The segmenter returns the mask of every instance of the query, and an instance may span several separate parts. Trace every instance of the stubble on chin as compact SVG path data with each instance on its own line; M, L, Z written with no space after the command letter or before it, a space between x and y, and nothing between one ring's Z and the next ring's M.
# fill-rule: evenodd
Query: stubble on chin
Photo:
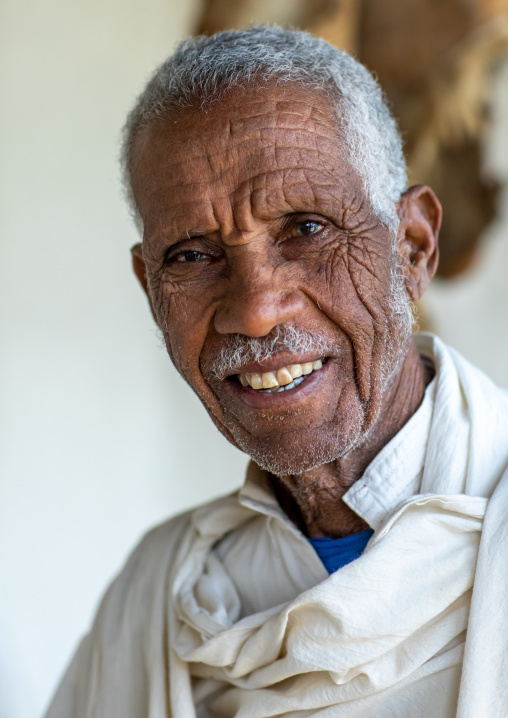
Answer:
M342 401L337 407L334 418L327 424L314 429L306 428L299 437L294 438L295 430L285 437L281 429L284 419L280 417L274 420L274 433L263 438L255 437L239 427L237 420L230 415L227 427L239 448L247 454L263 469L276 476L299 475L318 467L345 458L352 452L368 444L380 415L384 401L389 393L397 373L404 361L411 337L406 324L400 336L388 348L385 367L380 371L378 400L375 405L371 400L362 401L357 393L346 401ZM227 408L223 407L224 413L228 417Z
M240 428L236 422L227 422L227 427L233 436L238 447L247 454L263 469L276 476L297 475L344 457L363 442L366 432L364 432L365 412L359 399L346 407L339 408L336 413L340 413L340 417L314 429L309 427L297 434L297 429L285 434L280 430L283 419L279 419L272 434L262 437L255 437Z

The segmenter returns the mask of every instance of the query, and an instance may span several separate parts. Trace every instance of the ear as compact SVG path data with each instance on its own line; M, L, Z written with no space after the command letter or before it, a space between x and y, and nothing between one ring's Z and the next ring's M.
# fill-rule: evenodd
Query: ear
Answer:
M153 317L157 324L157 319L153 307L148 289L148 283L146 273L146 266L143 258L142 249L142 244L138 243L131 248L131 251L133 267L134 272L143 289L147 296L152 314Z
M442 215L442 207L434 192L428 186L417 185L408 189L401 197L397 205L397 209L400 222L398 233L397 248L406 283L408 293L412 300L418 300L422 296L436 271L439 259L438 238Z

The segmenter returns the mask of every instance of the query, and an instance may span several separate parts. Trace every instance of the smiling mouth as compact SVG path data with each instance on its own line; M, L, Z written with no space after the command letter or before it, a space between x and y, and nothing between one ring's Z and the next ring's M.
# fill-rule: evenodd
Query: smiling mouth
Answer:
M240 382L243 387L249 387L258 393L279 393L293 389L303 382L316 371L322 368L327 358L322 358L312 362L308 362L301 364L293 364L284 366L276 370L262 373L241 373L236 375L236 379Z

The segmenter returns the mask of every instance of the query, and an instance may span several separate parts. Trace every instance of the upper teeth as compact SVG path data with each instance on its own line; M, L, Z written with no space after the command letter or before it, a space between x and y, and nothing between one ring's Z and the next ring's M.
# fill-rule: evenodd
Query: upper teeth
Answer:
M294 380L309 374L323 366L323 361L321 359L314 361L301 364L293 364L282 367L278 370L260 373L244 373L238 375L240 381L243 386L250 386L254 389L259 390L265 390L288 386L293 384Z

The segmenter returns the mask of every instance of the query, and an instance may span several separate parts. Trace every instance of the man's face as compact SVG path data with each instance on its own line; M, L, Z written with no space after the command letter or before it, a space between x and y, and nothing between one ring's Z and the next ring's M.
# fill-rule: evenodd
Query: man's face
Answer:
M331 107L320 93L287 86L228 95L206 113L196 109L182 111L141 131L134 149L133 189L144 225L143 256L151 304L174 364L200 398L222 433L266 468L278 474L296 473L337 458L360 444L378 418L383 399L383 375L387 361L396 362L392 347L400 345L400 327L390 308L391 292L392 238L374 214L359 177L347 160ZM279 328L289 327L322 340L292 349L275 342L275 353L259 361L250 351L231 354L231 339L241 348L249 338L272 338ZM272 381L269 371L284 381L301 371L303 376L285 391L266 391ZM217 357L230 359L228 371L217 371Z

